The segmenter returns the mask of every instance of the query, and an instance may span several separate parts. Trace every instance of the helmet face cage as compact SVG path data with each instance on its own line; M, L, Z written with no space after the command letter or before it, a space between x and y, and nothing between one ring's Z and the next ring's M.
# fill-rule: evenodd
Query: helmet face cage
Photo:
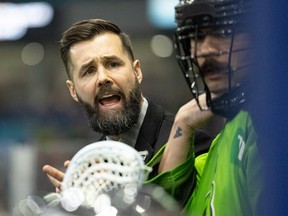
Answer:
M201 107L198 99L201 94L205 92L205 90L209 91L200 72L200 68L197 59L197 55L196 50L195 48L195 53L191 53L191 47L190 43L191 39L195 39L196 38L193 32L190 30L195 29L190 26L188 27L184 28L179 28L175 31L174 38L174 44L176 52L176 58L179 65L187 83L188 83L194 98L197 100L200 110L204 110L204 107Z
M207 107L202 107L199 103L198 97L203 93L206 92L207 106L213 109L223 109L223 106L232 106L228 104L232 101L235 103L235 100L226 100L217 105L211 100L211 92L206 84L198 62L198 58L211 58L222 55L226 55L228 60L225 69L222 71L228 75L228 94L231 90L231 78L233 70L231 65L232 53L245 51L247 49L233 49L234 35L239 32L242 32L247 24L244 21L242 14L247 11L247 1L237 0L195 0L193 1L182 1L175 7L177 27L174 36L174 44L176 52L176 58L181 69L194 97L198 103L201 110L207 110ZM228 50L220 50L208 56L200 56L197 52L198 43L204 39L207 34L217 37L224 37L230 39L230 46ZM241 70L243 68L237 68L237 70ZM221 107L214 107L219 105Z

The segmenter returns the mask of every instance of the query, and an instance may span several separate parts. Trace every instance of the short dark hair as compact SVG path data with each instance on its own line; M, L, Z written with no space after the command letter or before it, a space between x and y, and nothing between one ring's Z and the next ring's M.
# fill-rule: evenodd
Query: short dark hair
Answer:
M72 78L69 68L69 64L70 58L69 53L71 46L79 42L89 40L93 38L98 35L109 32L113 33L119 36L120 39L124 48L127 52L132 62L134 61L134 57L132 45L129 36L125 33L116 25L109 21L100 19L86 19L88 20L83 20L75 23L68 29L64 32L60 41L60 47L61 57L65 67L67 74L70 79Z

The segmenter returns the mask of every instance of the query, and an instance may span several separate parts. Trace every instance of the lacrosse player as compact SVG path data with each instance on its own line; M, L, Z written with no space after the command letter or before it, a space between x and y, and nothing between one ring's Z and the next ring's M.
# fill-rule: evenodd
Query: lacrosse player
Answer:
M181 107L176 116L166 148L155 157L147 165L157 163L163 152L163 156L159 168L160 175L149 181L161 185L176 197L186 193L185 209L189 215L226 216L261 215L260 199L263 188L262 158L257 145L257 136L253 122L251 108L248 103L253 97L249 74L253 73L252 69L253 55L251 48L252 37L250 25L249 27L252 3L248 0L181 0L179 4L175 7L177 27L175 33L175 41L176 53L179 64L195 98ZM195 129L202 127L214 115L226 117L226 122L222 130L212 143L209 152L194 158ZM188 179L188 185L195 187L193 193L187 194L187 186L182 186Z

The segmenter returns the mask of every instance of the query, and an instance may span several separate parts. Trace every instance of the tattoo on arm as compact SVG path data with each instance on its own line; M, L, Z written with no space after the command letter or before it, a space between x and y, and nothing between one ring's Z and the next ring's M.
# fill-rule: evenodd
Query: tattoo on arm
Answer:
M182 136L182 129L179 127L178 127L173 138L174 138L174 139L179 137Z

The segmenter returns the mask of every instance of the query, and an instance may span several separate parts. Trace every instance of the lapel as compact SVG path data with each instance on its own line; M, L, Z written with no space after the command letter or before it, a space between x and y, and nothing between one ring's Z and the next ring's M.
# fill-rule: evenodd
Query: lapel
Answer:
M145 161L146 162L150 160L154 154L155 149L154 148L155 143L158 137L160 129L162 124L164 113L164 109L160 106L155 104L151 101L147 99L148 103L148 106L146 114L142 125L140 129L136 143L135 148L138 151L142 151L146 150L148 151L148 155L146 156Z

